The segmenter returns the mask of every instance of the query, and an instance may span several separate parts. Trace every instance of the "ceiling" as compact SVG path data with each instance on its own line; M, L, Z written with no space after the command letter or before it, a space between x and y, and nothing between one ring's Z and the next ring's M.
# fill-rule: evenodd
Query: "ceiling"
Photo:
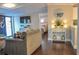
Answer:
M72 5L72 6L78 3L48 3L48 5Z
M43 13L41 12L46 13L47 11L47 4L43 3L16 3L15 2L16 6L15 8L6 8L1 5L4 3L0 3L0 15L14 16L19 16L23 15L21 16L29 15L35 13Z
M30 14L39 13L47 13L47 5L51 5L51 2L50 4L42 3L16 3L15 2L16 6L15 8L6 8L1 5L4 3L0 3L0 15L14 16L24 16L28 15L29 17ZM59 3L61 4L55 3L56 4L52 3L54 5L75 5L71 3L72 4L63 3L65 4Z

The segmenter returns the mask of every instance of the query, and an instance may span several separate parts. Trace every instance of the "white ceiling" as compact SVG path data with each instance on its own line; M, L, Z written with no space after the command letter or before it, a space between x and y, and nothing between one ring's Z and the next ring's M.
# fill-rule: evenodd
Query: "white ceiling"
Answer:
M16 7L14 8L6 8L2 6L2 3L0 3L0 15L15 16L19 16L23 15L21 16L29 15L33 13L43 13L41 12L46 13L47 11L47 4L43 3L16 3Z

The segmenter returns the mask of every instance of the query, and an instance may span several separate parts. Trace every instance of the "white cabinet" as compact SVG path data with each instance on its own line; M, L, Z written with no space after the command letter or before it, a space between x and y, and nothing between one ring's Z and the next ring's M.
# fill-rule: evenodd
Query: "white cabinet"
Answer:
M66 29L55 29L51 30L51 31L50 35L51 34L50 36L52 41L62 41L66 42Z
M53 41L67 41L65 40L66 36L65 38L65 32L52 32L52 37Z

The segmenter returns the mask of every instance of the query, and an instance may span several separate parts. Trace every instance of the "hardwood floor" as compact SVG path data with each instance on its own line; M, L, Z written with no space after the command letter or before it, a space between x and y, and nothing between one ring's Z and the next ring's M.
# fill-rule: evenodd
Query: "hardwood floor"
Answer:
M48 40L48 35L46 33L43 37L41 46L31 55L76 55L76 50L73 49L70 43L71 42L61 43L63 42L58 43L60 42L53 42Z

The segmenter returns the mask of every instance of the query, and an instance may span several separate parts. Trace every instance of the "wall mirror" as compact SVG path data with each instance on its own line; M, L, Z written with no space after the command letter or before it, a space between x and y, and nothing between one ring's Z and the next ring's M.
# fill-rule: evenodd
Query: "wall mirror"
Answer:
M59 8L54 10L54 16L57 18L55 19L60 19L62 16L63 18L64 12L62 9Z

